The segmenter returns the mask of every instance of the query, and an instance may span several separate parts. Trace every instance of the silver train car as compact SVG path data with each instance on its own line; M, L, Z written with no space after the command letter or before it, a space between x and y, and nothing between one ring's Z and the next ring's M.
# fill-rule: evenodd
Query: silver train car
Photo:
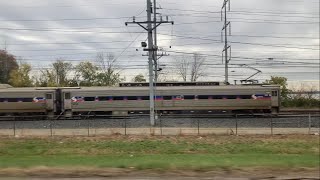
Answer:
M143 84L131 84L129 87L125 85L121 87L98 87L54 88L14 88L7 86L0 86L0 116L17 115L43 115L49 117L56 115L67 117L72 117L79 114L86 115L99 114L115 116L125 116L132 114L149 113L149 88ZM216 112L231 113L278 113L280 106L280 87L273 85L222 85L203 83L195 86L191 85L166 86L164 85L156 88L155 104L156 110L159 114L174 113L212 113Z
M56 96L56 89L49 89L27 88L13 88L9 86L0 86L0 115L5 116L26 115L24 116L33 115L42 115L53 116L56 112L56 106L55 102Z
M280 87L273 85L223 85L221 86L180 86L170 87L162 86L156 88L155 104L156 110L160 114L173 113L204 112L242 113L278 113L280 105ZM71 117L76 114L104 114L116 116L125 116L129 114L142 113L147 113L149 109L149 87L85 87L77 89L61 89L61 110L66 117Z

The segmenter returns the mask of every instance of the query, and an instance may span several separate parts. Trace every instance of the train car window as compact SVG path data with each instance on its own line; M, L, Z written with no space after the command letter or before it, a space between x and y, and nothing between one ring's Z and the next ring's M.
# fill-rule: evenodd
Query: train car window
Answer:
M143 96L142 95L141 100L149 100L149 96Z
M33 102L33 98L23 98L22 101L25 102Z
M250 95L240 95L239 98L242 99L252 99L252 96Z
M33 102L33 98L0 98L0 102Z
M106 101L110 100L110 97L104 96L100 96L102 97L98 97L99 101Z
M223 99L223 96L218 95L214 95L213 94L212 99Z
M278 91L272 91L272 96L278 96Z
M95 101L96 98L94 97L84 97L84 101Z
M66 100L71 99L71 94L72 93L68 92L66 93L65 94L65 99L68 99Z
M183 97L185 98L183 99L188 100L194 100L195 98L195 96L193 95L188 95Z
M122 100L124 100L124 97L122 96L115 96L117 97L113 97L113 100L117 101Z
M235 95L231 95L227 96L227 99L237 99L237 96Z
M200 95L199 94L198 99L209 99L209 96L207 95Z
M53 99L52 94L46 94L45 98L48 99L52 99L52 97Z
M8 98L8 101L6 102L18 102L18 99L16 98Z
M163 100L172 100L172 96L163 96Z
M127 100L138 100L138 97L136 96L129 96L128 95Z

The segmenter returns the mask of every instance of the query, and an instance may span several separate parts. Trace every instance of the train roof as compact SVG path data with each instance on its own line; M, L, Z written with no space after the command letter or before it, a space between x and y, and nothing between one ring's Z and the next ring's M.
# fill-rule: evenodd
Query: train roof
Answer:
M277 85L259 85L261 86L253 85L225 85L223 86L178 86L174 86L166 87L168 86L162 87L156 87L156 89L161 90L168 90L191 89L189 90L196 89L241 89L275 89L275 88L279 89L281 87ZM63 91L69 91L67 90L78 91L97 91L112 90L116 91L117 90L138 90L136 91L143 90L147 90L150 88L148 87L82 87L78 89L63 89Z
M48 91L52 92L56 90L52 89L38 89L34 87L24 87L22 88L0 88L0 92L31 92L44 91Z
M149 88L150 87L141 86L143 87L138 86L128 87L101 87L103 86L95 87L33 87L15 88L8 86L4 86L4 88L0 88L0 92L20 92L24 91L24 92L45 91L49 91L51 92L60 89L63 91L97 91L112 90L116 91L117 90L123 90L121 91L130 90L148 90ZM262 88L269 89L278 89L281 87L277 85L223 85L221 86L164 86L156 87L156 89L161 90L170 90L188 89L192 90L193 89L205 89L203 90L210 89L224 89L228 90L233 89L264 89Z
M9 87L0 88L0 92L6 92L11 91L9 92L15 91L13 92L28 91L54 91L60 89L81 89L81 87L21 87L15 88L11 86Z
M159 87L168 86L217 86L224 85L224 83L222 82L215 82L207 81L205 82L162 82L154 83L154 85ZM131 82L127 83L119 83L119 86L122 87L148 87L149 85L149 83L147 82Z
M0 89L12 88L12 86L8 84L0 84Z

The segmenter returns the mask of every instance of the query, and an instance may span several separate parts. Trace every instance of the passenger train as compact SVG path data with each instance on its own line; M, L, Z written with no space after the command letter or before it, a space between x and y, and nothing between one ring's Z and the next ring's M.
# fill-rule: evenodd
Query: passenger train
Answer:
M99 114L114 116L126 116L133 114L148 113L149 109L149 88L147 83L121 83L119 87L92 87L56 88L14 88L7 86L0 86L0 115L4 116L11 115L45 115L49 117L56 115L61 115L65 117L73 117L74 115ZM260 84L244 85L223 85L222 83L210 82L199 82L197 83L162 83L156 84L155 94L155 107L158 114L187 113L229 113L233 114L240 113L269 113L278 114L280 106L280 87L276 85L264 85Z

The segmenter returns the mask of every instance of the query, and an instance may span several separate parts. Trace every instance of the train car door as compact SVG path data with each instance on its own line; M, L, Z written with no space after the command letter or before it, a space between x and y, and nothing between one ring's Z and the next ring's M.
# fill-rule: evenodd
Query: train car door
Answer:
M271 101L272 105L272 106L273 111L275 107L277 112L278 110L279 112L280 102L281 102L280 98L281 94L280 96L280 91L278 90L272 90L272 94L271 92L272 98L272 103Z
M67 110L71 110L72 109L71 104L71 93L69 92L65 92L64 91L63 96L64 101L62 102L64 102L63 106L65 107L63 107L65 111Z
M46 103L46 107L47 111L51 112L55 112L56 110L54 106L54 93L50 92L51 93L46 93L45 95Z
M55 111L56 109L54 103L55 105L54 100L54 93L52 92L48 93L45 93L45 102L46 106L45 104L46 108L45 106L47 114L47 115L49 118L53 118L54 115L56 111Z

